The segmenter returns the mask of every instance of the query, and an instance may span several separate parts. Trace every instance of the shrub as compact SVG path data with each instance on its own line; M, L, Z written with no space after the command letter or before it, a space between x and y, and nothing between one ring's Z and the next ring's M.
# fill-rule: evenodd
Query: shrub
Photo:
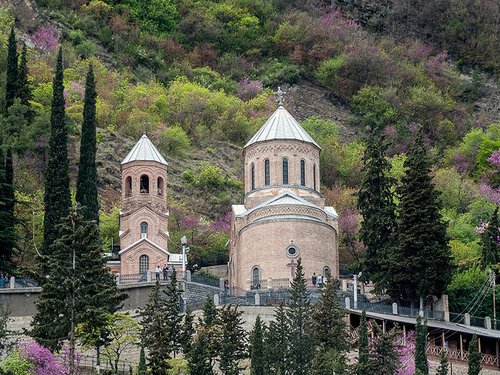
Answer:
M303 74L303 69L297 65L285 62L274 60L271 64L266 70L266 75L262 79L263 85L274 87L284 83L293 84L297 83Z
M378 87L366 86L361 89L352 99L352 109L356 116L359 122L366 126L381 129L387 125L397 123L397 108L384 98L382 90Z
M97 49L94 43L93 43L89 40L85 40L80 44L75 47L75 50L81 57L86 59L91 57L95 55Z
M59 41L59 35L55 28L51 26L39 26L36 30L31 37L31 39L36 48L43 53L48 53L54 51L58 47Z
M183 155L191 146L190 140L188 136L184 130L179 126L175 126L171 127L168 127L163 130L160 130L157 137L159 148L166 150L170 154Z

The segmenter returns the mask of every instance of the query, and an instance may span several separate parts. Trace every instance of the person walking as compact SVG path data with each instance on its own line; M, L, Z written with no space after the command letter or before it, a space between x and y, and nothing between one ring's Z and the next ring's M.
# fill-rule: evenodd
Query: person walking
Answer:
M322 275L318 275L317 280L317 282L318 288L322 288L323 284L323 279Z
M315 273L313 273L311 278L313 287L316 287L317 279L317 277Z

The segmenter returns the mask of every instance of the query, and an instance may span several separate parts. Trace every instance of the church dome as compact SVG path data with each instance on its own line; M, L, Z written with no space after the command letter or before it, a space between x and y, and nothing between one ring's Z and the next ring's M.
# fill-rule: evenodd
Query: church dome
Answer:
M307 133L293 116L285 109L283 105L279 105L277 109L245 146L246 148L255 143L273 140L295 140L312 144L320 150L320 147L311 136Z
M130 162L137 161L152 161L157 162L161 164L168 165L168 164L164 158L145 133L142 136L132 149L123 160L121 163L122 165Z

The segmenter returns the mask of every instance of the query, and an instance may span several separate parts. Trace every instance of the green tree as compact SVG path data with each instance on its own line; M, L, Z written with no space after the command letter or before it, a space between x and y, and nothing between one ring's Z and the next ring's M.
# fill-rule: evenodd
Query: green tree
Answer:
M422 320L420 314L418 314L416 320L416 332L415 355L415 368L421 371L423 375L429 375L429 366L426 353L427 341L427 325L425 321L422 325Z
M32 92L31 85L29 79L27 61L27 48L24 42L18 71L18 91L17 96L20 100L21 104L27 107L27 121L30 125L34 117L34 113L32 110L30 101L32 100Z
M165 310L164 312L167 318L166 325L166 337L169 350L174 353L174 357L181 350L183 341L182 336L182 328L183 330L182 322L183 318L180 309L180 301L182 292L179 288L175 269L171 275L165 291Z
M478 347L477 336L474 334L469 344L468 370L468 375L477 375L480 373L481 369L481 365L480 365L482 357L481 353L478 351Z
M157 281L149 297L148 303L141 312L142 319L141 323L142 329L142 345L147 348L149 353L148 364L148 368L155 374L162 375L166 375L169 368L168 360L171 359L170 355L171 351L168 345L167 330L168 318L165 312L166 308L166 301L162 295L159 282Z
M145 375L147 374L147 370L146 363L144 347L141 345L140 353L140 357L138 366L137 371L137 375Z
M194 321L194 317L190 308L187 306L186 312L184 316L180 340L181 346L185 357L187 356L191 349L193 337L195 332L193 323Z
M368 369L369 356L368 333L367 326L366 313L363 309L360 321L359 332L359 349L358 362L356 365L356 375L370 375L369 368Z
M136 348L139 343L140 326L133 317L124 313L118 312L110 316L109 323L109 341L103 349L103 356L114 370L115 373L118 373L118 367L121 356L126 352ZM142 351L143 353L143 348L141 346Z
M219 312L218 320L218 324L220 328L219 359L219 364L222 374L227 375L238 375L240 372L240 361L248 356L247 347L247 336L243 326L243 322L241 316L243 311L239 311L237 306L228 305L223 307Z
M346 352L349 348L349 344L346 337L346 328L344 318L346 314L345 310L341 307L340 299L336 291L339 282L333 281L329 281L323 290L320 301L314 307L312 313L312 327L316 342L325 352L333 349L339 352Z
M97 189L97 171L95 162L97 149L96 142L96 92L94 74L92 65L90 64L86 80L85 96L83 114L83 119L81 139L80 155L77 184L76 199L82 206L84 218L87 220L99 221L99 205Z
M37 311L31 324L32 328L30 335L36 339L42 345L52 350L58 350L71 332L72 322L74 327L80 326L82 334L86 337L86 342L96 347L105 342L108 334L108 315L113 313L119 308L124 295L119 293L113 277L104 266L101 251L98 228L96 223L83 220L79 207L75 206L61 224L57 228L59 236L52 244L48 255L43 256L47 273L47 277L42 286L42 293L36 303Z
M65 122L65 106L63 76L63 64L62 49L60 48L58 53L56 71L53 83L53 94L51 114L51 131L49 143L48 162L45 171L45 190L44 201L45 205L44 226L44 242L43 249L45 254L51 254L51 244L59 237L58 232L58 224L61 223L66 216L71 205L71 199L69 183L69 166L67 152L67 142L68 140L67 129Z
M289 347L289 343L287 335L289 331L289 322L287 318L287 312L284 305L280 304L276 309L274 317L276 318L270 322L269 327L265 332L264 337L264 344L265 354L264 358L265 368L268 374L277 374L284 375L288 368Z
M348 367L347 369L345 354L333 349L327 350L321 349L317 351L313 361L308 375L329 375L333 374L338 375L348 375Z
M375 282L378 289L384 289L387 276L387 257L393 242L396 225L395 207L392 189L394 181L388 174L391 166L385 155L386 147L382 138L377 136L372 129L365 150L363 175L358 193L358 208L363 217L359 235L365 246L366 250L362 263L363 277L367 280L371 280Z
M487 227L481 238L482 242L482 261L483 269L489 266L496 264L500 258L498 241L499 235L499 225L498 210L498 206L496 206L494 212L493 212Z
M6 74L7 74L6 80L6 84L5 105L4 112L6 113L8 108L13 104L15 99L18 95L18 57L16 38L14 26L12 25L8 41L7 68Z
M434 186L431 174L431 165L424 146L422 129L420 129L413 146L405 163L406 170L398 190L400 199L398 222L398 243L389 256L390 267L386 270L391 279L387 287L388 292L395 298L409 301L413 304L418 297L422 298L430 294L441 295L452 278L452 261L446 233L446 225L443 221L440 214L441 206L438 194Z
M307 286L300 257L299 257L295 275L291 285L291 295L289 307L287 311L287 317L289 321L288 341L289 347L289 367L293 375L303 375L307 374L314 356L315 349L313 332L312 328L311 309L309 295L307 291Z
M368 373L372 375L395 375L399 367L400 356L398 352L398 346L396 343L396 331L391 331L383 334L379 333L370 343L370 351L368 365Z
M440 359L439 366L436 371L436 375L448 375L449 373L449 366L445 350L443 350L440 355Z
M263 332L264 328L259 314L256 319L253 331L251 333L250 357L251 361L251 366L250 370L251 375L264 375L265 373L264 353L263 338Z
M191 375L213 375L214 373L213 367L217 352L217 344L215 339L220 333L217 329L216 325L217 311L216 307L213 301L213 297L208 295L203 307L203 317L199 319L197 328L195 338L189 352L187 354L188 364Z

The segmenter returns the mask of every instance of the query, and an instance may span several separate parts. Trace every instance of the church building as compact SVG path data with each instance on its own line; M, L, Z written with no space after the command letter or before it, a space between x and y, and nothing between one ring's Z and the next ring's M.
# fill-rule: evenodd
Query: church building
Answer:
M338 230L338 216L334 208L325 206L325 200L320 191L320 147L283 106L282 91L278 90L278 108L244 147L244 189L245 193L243 205L232 205L233 218L231 230L229 272L229 287L247 290L256 289L288 287L294 275L298 258L301 258L306 278L310 280L312 274L339 276Z
M167 162L145 133L139 140L121 163L122 179L122 204L120 212L120 241L119 260L108 261L108 265L113 272L128 275L139 274L144 275L149 271L153 272L158 265L162 268L166 263L170 267L182 264L182 254L173 254L168 251L168 218L169 214L167 204Z

